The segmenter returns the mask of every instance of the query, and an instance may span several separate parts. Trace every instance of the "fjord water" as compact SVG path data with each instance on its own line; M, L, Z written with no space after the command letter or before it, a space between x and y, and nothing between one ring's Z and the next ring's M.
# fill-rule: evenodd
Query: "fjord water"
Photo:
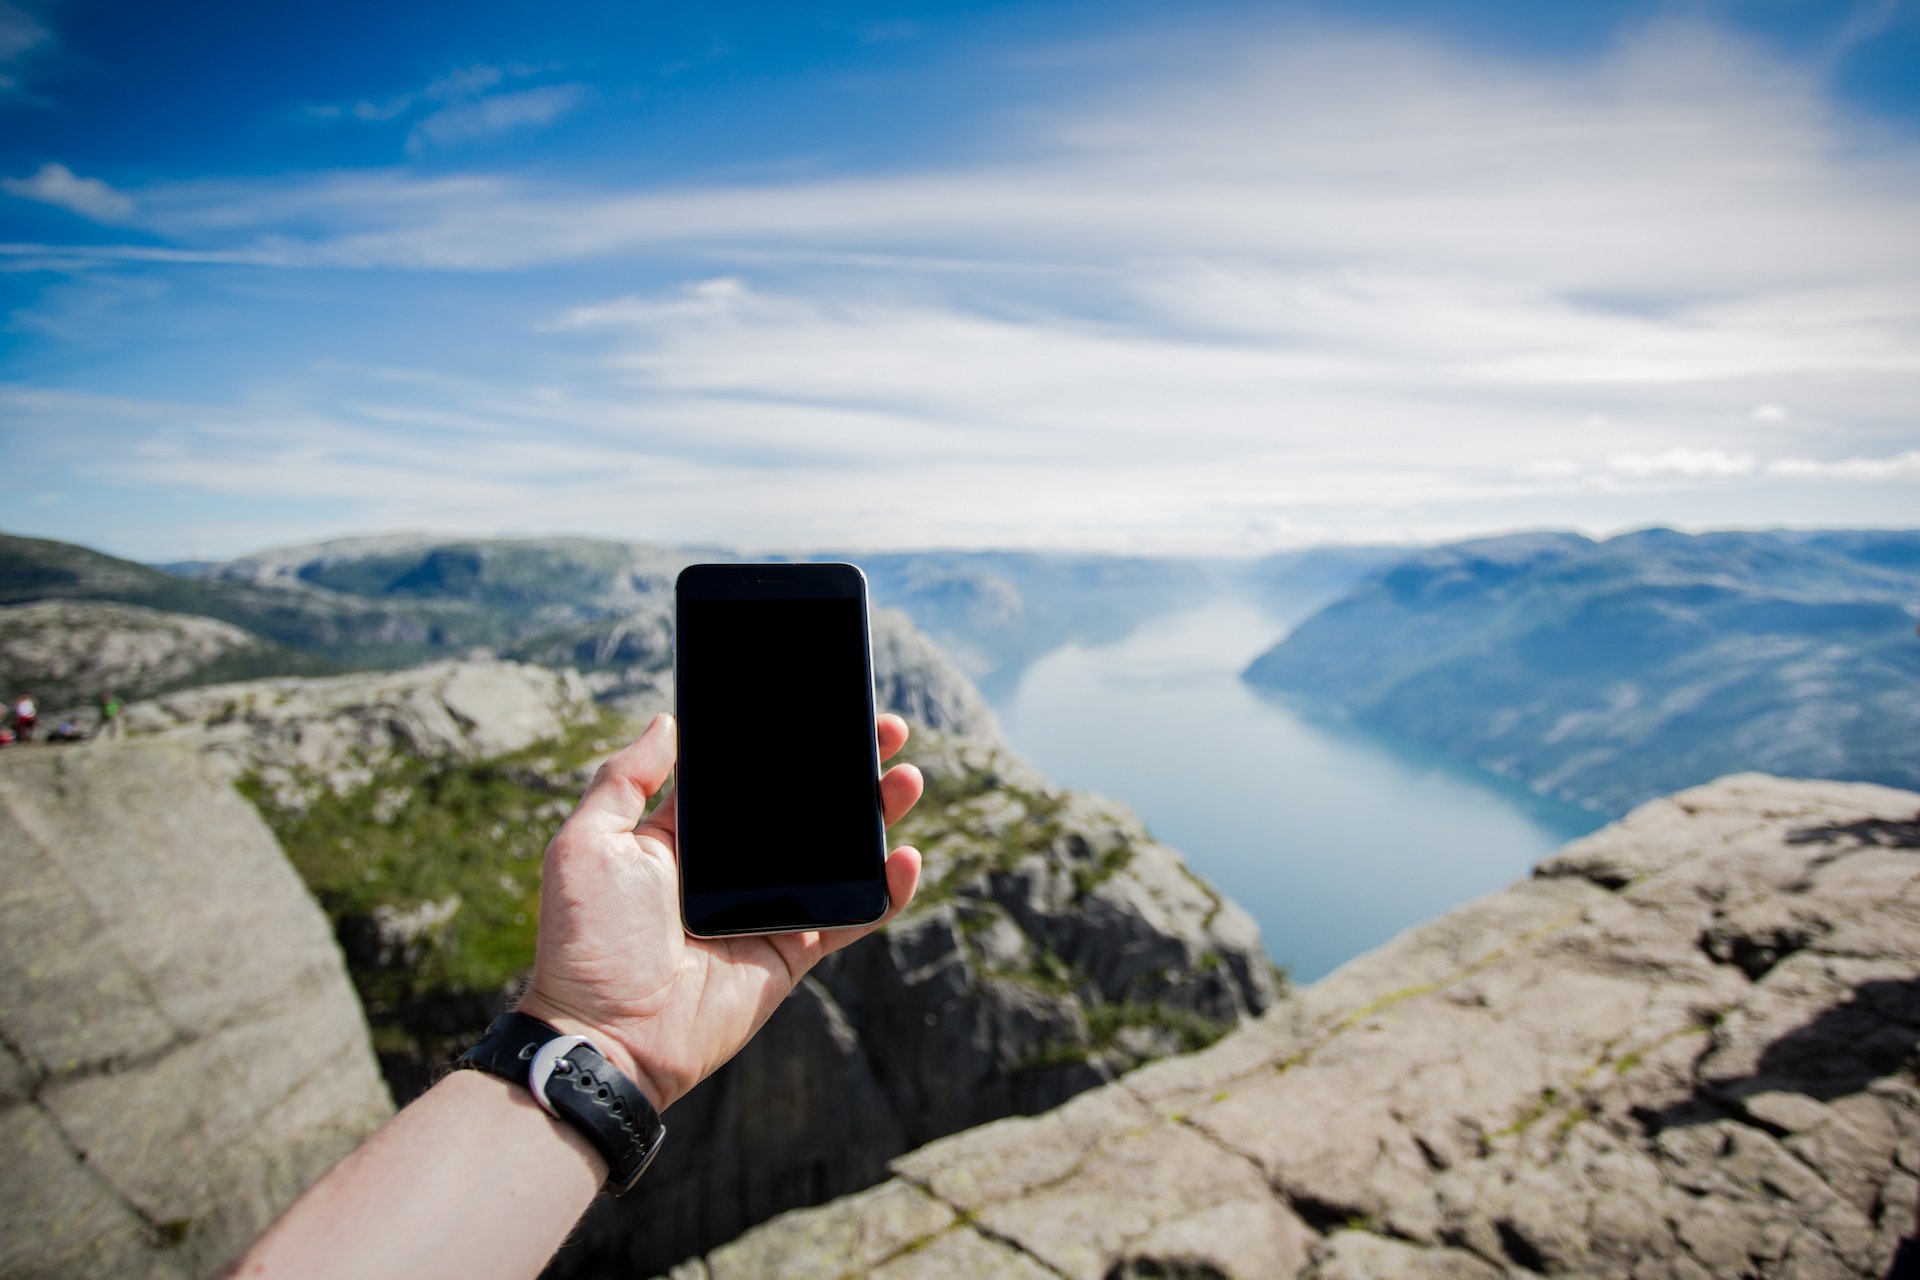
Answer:
M1597 828L1603 819L1577 807L1546 801L1513 784L1406 743L1258 693L1238 678L1245 666L1299 619L1238 598L1221 598L1194 609L1154 618L1115 643L1064 646L1039 657L994 704L1011 744L1060 784L1121 798L1140 814L1155 837L1183 851L1194 870L1253 913L1270 955L1308 982L1410 926L1526 875L1532 864L1567 840Z

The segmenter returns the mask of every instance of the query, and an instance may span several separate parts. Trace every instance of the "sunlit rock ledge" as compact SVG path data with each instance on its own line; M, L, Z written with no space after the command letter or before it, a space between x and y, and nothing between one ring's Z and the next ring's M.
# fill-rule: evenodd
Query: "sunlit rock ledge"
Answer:
M1348 964L1202 1052L1151 1064L1037 1117L1004 1120L933 1143L891 1162L891 1178L866 1192L778 1218L672 1271L675 1280L834 1276L1307 1277L1570 1275L1691 1278L1729 1275L1879 1277L1912 1222L1920 1160L1920 821L1920 795L1868 785L1780 780L1749 773L1652 802L1543 863L1532 878L1445 915Z

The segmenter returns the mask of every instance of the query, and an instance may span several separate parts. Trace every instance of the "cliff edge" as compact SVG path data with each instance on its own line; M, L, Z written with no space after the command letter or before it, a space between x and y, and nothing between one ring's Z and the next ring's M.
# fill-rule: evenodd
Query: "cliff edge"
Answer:
M1463 907L1349 964L1203 1052L1147 1066L1039 1117L1005 1120L928 1145L891 1162L892 1179L856 1196L779 1218L673 1271L676 1280L827 1276L1240 1277L1487 1277L1534 1274L1673 1280L1726 1276L1879 1277L1912 1219L1920 1164L1920 795L1872 786L1738 775L1649 804L1542 864L1532 879Z
M9 1171L0 1181L0 1273L11 1277L100 1275L205 1276L217 1270L327 1167L375 1128L391 1109L333 933L255 811L186 750L162 743L119 743L60 748L13 748L0 756L0 808L7 835L0 843L0 1143Z

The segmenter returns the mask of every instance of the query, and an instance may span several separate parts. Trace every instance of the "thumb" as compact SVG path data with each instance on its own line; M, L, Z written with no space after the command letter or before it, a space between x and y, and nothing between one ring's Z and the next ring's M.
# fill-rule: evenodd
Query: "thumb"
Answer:
M595 831L618 833L632 831L642 820L648 800L657 793L674 767L677 754L677 726L671 714L659 713L638 739L602 763L569 821Z

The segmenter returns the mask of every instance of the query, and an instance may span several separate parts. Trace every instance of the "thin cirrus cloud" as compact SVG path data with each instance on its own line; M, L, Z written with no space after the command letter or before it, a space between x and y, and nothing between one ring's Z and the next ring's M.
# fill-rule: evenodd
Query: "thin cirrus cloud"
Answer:
M453 69L417 89L381 97L310 105L305 110L309 120L377 125L400 120L411 121L405 144L409 154L470 142L499 134L549 125L579 108L589 97L586 85L572 82L501 91L502 86L552 70L541 66L476 64Z
M565 392L507 361L475 385L409 393L377 380L310 404L248 414L246 431L270 441L282 416L305 426L254 453L194 427L217 418L219 396L119 413L117 431L171 440L172 454L116 453L117 481L320 497L372 528L413 500L404 524L481 530L510 512L565 510L581 527L764 544L974 543L1234 550L1325 538L1429 538L1528 524L1899 522L1919 480L1920 146L1837 108L1818 75L1706 26L1649 26L1592 62L1536 66L1401 37L1324 32L1216 46L1114 92L1006 118L974 155L879 173L655 188L480 172L431 179L398 169L268 180L158 184L135 192L139 224L163 244L59 249L95 265L183 270L193 261L481 277L587 263L613 283L568 305L528 307L530 338L570 358ZM553 122L584 101L577 85L511 88L482 76L391 112L425 148ZM583 464L581 475L515 473L530 435ZM423 431L459 441L434 463Z
M410 152L462 143L502 133L547 125L576 110L588 97L585 85L569 83L492 95L442 108L413 125L407 145Z

